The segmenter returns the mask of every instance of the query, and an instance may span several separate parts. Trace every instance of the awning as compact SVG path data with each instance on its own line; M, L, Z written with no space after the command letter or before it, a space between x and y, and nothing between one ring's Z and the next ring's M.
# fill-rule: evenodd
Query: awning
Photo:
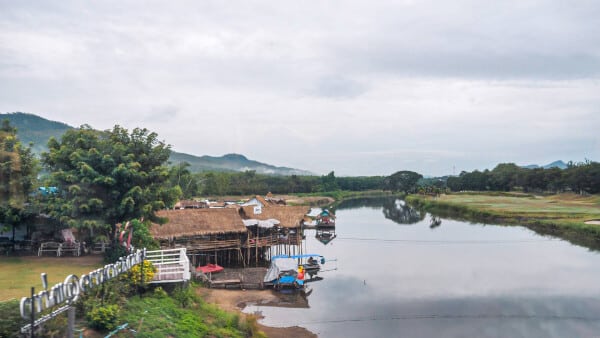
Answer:
M280 224L280 221L279 221L275 219L259 220L255 219L246 219L248 220L243 220L244 225L248 227L249 226L257 226L263 228L271 228L275 226Z

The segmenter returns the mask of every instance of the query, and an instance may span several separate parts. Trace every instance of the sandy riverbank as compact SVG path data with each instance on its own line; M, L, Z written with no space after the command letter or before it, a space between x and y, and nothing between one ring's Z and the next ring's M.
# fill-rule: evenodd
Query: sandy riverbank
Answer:
M215 304L227 311L235 311L245 316L241 311L248 303L271 302L277 302L279 298L270 290L234 290L212 289L203 288L198 290L199 295L209 303ZM295 337L317 337L317 335L304 328L296 326L281 328L270 327L259 324L260 329L269 337L275 338L280 337L284 338Z

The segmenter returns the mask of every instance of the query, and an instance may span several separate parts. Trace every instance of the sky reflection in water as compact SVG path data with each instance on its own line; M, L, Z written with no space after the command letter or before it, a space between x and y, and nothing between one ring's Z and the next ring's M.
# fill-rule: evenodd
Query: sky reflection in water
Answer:
M300 325L324 337L414 337L433 336L540 337L593 336L600 331L600 293L596 286L600 284L600 255L564 241L540 236L525 228L476 224L444 219L440 227L430 229L429 214L412 224L400 224L383 216L391 213L382 208L353 206L349 209L337 209L337 237L325 246L314 238L314 231L307 231L307 250L337 261L327 263L323 269L338 268L334 271L320 273L324 280L312 284L313 291L308 298L309 309L248 306L244 312L262 311L264 324L276 326Z

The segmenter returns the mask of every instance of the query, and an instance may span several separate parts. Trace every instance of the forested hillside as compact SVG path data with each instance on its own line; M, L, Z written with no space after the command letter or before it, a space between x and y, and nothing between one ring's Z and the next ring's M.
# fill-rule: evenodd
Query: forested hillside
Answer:
M244 155L236 154L229 154L222 156L199 156L172 151L169 160L172 165L176 165L185 162L189 164L189 170L192 172L204 172L208 171L225 172L235 172L254 171L259 174L276 175L313 175L308 171L285 167L279 167L264 163L248 159ZM8 119L12 125L18 129L18 137L24 145L33 144L32 151L38 155L48 150L47 144L50 137L60 138L65 132L73 127L61 122L51 121L33 114L16 112L17 113L0 114L0 121Z
M17 128L18 136L21 141L24 145L33 144L32 149L33 152L38 155L47 150L47 143L50 137L58 138L65 132L72 127L64 123L55 121L51 121L33 114L15 112L17 113L0 114L0 121L7 119L9 120L12 126Z

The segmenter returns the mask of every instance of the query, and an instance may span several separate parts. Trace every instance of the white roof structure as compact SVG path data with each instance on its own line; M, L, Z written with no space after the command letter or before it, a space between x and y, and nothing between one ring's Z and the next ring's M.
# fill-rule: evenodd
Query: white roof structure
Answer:
M275 226L280 224L280 221L275 219L260 220L254 219L246 219L248 220L243 220L245 226L254 226L258 225L258 227L263 228L271 228Z
M296 259L292 258L279 258L272 261L271 265L266 274L264 278L264 282L269 282L274 280L278 278L281 272L290 271L296 271L298 265Z

